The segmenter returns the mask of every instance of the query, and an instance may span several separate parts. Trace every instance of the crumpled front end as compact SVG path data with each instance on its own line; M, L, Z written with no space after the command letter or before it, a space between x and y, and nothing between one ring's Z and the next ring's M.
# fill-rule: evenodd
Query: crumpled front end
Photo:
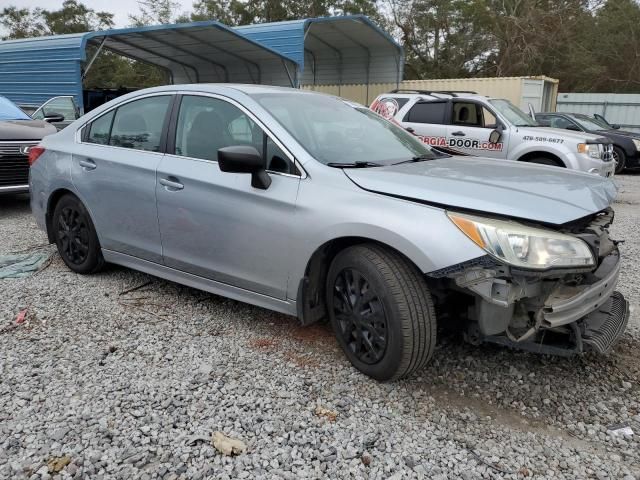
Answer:
M466 318L465 339L475 344L487 341L543 353L566 355L592 350L601 353L607 353L625 331L629 315L628 303L616 289L621 266L617 243L610 238L608 229L613 220L613 211L609 209L584 221L565 226L561 231L586 241L597 260L597 266L587 268L561 269L538 272L522 270L500 264L489 256L437 272L432 272L429 276L442 286L439 291L448 293L439 297L440 320Z

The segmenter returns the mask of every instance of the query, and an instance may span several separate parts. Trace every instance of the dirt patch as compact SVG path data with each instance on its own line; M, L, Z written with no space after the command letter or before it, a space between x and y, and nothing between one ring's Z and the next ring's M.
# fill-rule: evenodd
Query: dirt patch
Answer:
M273 350L277 342L273 339L267 338L259 338L257 339L253 339L248 343L251 348L263 350Z

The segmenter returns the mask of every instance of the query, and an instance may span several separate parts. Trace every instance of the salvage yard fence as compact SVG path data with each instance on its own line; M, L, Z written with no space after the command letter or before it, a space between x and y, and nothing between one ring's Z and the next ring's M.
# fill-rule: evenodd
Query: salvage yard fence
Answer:
M636 131L640 132L640 94L585 93L559 93L557 103L557 110L561 112L588 114L586 115L601 114L609 123L620 125L622 129Z

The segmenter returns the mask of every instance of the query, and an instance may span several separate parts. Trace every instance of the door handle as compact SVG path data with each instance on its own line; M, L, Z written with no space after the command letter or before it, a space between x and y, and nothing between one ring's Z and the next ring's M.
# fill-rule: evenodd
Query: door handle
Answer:
M416 131L411 127L407 127L406 130L407 131L410 133L414 133Z
M466 134L465 133L461 131L456 131L458 132L453 132L452 135L455 136L466 136Z
M97 168L96 164L93 160L89 159L83 159L78 162L81 167L85 170L93 170Z
M159 181L160 184L164 186L167 190L172 191L182 190L184 187L184 185L178 181L175 177L171 177L167 178L161 178Z

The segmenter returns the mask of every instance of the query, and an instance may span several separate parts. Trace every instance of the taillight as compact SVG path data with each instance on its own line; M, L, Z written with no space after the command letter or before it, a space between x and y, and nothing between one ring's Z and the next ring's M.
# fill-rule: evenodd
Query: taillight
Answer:
M29 165L32 166L37 160L45 151L45 148L40 146L34 146L29 149L28 158Z

